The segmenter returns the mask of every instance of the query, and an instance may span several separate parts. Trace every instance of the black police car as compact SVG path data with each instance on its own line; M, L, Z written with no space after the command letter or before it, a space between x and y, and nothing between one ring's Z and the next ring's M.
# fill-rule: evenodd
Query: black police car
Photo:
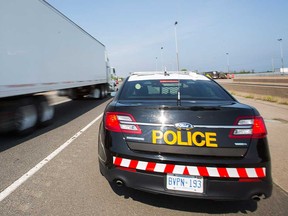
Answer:
M140 72L133 74L127 78L113 100L106 107L99 131L98 153L100 170L108 181L121 185L149 192L189 197L219 200L241 200L271 196L272 188L272 183L270 157L267 139L267 132L263 119L255 108L240 103L216 82L202 75L190 72Z

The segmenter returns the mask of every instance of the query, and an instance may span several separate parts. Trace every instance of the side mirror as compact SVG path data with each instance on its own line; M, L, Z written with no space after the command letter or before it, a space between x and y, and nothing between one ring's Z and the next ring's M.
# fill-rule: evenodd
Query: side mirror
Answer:
M115 96L117 92L112 92L110 93L111 97L115 97Z

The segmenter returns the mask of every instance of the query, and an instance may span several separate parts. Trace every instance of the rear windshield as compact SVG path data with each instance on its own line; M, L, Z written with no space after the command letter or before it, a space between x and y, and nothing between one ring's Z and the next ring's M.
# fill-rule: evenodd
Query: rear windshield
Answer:
M127 81L123 87L118 99L122 100L173 100L177 99L178 89L180 89L180 96L181 100L233 100L231 96L219 86L215 83L211 81L203 80L141 80L137 81Z

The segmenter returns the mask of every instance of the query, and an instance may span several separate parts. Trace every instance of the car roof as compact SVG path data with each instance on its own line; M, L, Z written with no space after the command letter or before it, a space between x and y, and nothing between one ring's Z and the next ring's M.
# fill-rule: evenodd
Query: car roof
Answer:
M209 81L210 79L203 75L198 74L194 72L186 71L179 71L181 72L173 71L149 71L147 72L133 72L128 79L128 81L132 81L149 80L179 80L177 79L186 80L204 80Z

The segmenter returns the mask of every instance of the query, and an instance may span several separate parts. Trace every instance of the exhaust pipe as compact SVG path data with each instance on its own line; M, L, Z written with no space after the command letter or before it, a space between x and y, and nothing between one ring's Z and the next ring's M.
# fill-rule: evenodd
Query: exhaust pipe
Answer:
M257 202L265 198L264 194L256 194L252 196L251 199Z
M124 186L124 182L120 179L118 179L115 181L117 186L120 187Z

